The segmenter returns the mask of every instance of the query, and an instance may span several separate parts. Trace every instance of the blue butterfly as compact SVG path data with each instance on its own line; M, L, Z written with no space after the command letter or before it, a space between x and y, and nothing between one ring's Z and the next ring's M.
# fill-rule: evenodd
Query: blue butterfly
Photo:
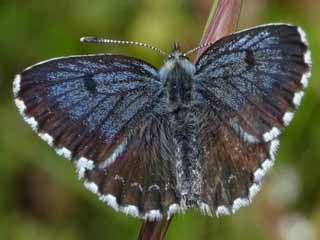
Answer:
M168 56L160 70L139 59L122 55L102 54L62 57L41 62L26 69L15 78L13 86L15 102L25 121L59 154L75 163L80 178L84 178L84 185L112 208L153 222L190 208L198 208L205 214L218 216L236 212L241 207L247 205L259 190L264 175L273 164L279 144L278 138L283 127L289 124L302 98L310 76L311 59L305 34L299 27L283 24L272 24L249 29L230 35L210 44L194 65L187 56L198 48L185 53L180 52L179 44L175 44L172 52L167 54L147 44L83 37L84 42L136 44L154 49Z

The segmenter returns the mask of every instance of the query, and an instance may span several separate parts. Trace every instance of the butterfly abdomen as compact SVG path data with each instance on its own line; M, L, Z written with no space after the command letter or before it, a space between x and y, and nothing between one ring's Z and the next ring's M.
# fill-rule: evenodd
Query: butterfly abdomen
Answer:
M199 148L198 143L198 134L199 130L196 111L190 111L190 109L180 109L172 113L172 129L174 129L175 156L174 158L175 174L177 186L177 192L181 201L181 208L187 208L193 206L195 206L199 198L201 191L200 186L201 188L201 172Z

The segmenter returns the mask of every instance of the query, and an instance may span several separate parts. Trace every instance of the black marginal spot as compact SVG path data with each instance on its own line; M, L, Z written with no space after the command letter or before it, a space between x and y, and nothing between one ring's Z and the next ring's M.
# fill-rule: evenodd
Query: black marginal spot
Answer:
M97 83L90 77L92 76L85 76L83 79L85 88L91 93L94 94L96 94L97 90L96 92Z
M255 66L256 62L254 57L253 52L251 49L246 49L245 51L246 53L244 61L245 61L247 65L249 70L253 68Z

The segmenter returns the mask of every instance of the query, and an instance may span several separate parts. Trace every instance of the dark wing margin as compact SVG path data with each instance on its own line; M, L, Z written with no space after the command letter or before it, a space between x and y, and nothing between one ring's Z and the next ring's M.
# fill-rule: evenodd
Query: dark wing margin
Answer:
M85 178L85 186L90 190L99 195L100 199L117 210L139 217L155 220L159 219L171 208L175 206L176 197L167 193L169 200L162 202L156 197L162 192L164 197L169 186L174 187L171 175L162 175L156 167L160 160L165 167L170 168L169 162L161 161L168 155L157 152L158 142L150 142L150 131L158 131L165 126L165 118L160 122L154 119L154 112L159 100L161 85L157 70L149 64L138 59L121 55L99 54L58 58L39 63L28 68L16 77L13 84L15 102L24 119L40 137L56 150L58 154L75 162L80 179ZM163 145L172 146L168 143L169 139L162 139ZM151 151L145 149L145 142L149 143ZM161 175L162 179L151 178L152 175ZM150 163L151 156L157 164ZM170 151L169 148L162 151ZM167 184L162 183L167 180Z
M300 27L283 24L270 24L242 31L223 38L215 43L203 53L196 64L196 91L207 101L207 109L213 113L205 120L213 125L204 127L202 133L204 179L201 210L208 214L224 215L237 210L241 207L249 204L252 198L259 190L262 179L266 172L274 164L274 156L279 145L278 139L282 128L288 125L301 101L311 73L311 56L305 34Z

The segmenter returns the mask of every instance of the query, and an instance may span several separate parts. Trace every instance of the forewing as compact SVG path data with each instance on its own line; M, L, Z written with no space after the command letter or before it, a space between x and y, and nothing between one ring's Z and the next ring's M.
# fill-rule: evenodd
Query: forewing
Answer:
M146 132L162 128L162 122L152 123L161 92L161 85L157 71L153 66L135 58L119 55L92 55L68 57L49 60L35 65L25 70L15 78L14 85L15 102L26 122L50 145L54 147L58 154L75 161L80 177L86 176L86 186L97 194L110 205L133 215L142 216L136 209L142 209L145 214L149 213L149 218L159 218L159 212L151 214L141 206L142 192L154 184L160 185L160 180L146 178L151 171L159 172L150 167L156 165L150 163L151 156L156 163L161 157L158 148L154 148ZM132 189L142 191L139 196L130 193ZM145 144L149 144L153 152L147 151Z
M203 144L208 153L204 155L204 162L211 171L206 172L208 183L203 186L204 192L203 198L208 207L216 209L218 215L228 212L237 210L240 206L247 204L250 199L250 187L253 196L260 183L261 177L274 161L274 153L278 145L278 137L283 127L288 125L292 119L294 111L299 105L310 75L311 62L310 54L304 32L299 27L288 25L280 24L262 26L243 31L226 37L220 40L207 49L196 64L196 90L207 103L207 110L213 113L205 119L214 126L209 126L210 131L203 131L203 135L214 140L204 140Z

